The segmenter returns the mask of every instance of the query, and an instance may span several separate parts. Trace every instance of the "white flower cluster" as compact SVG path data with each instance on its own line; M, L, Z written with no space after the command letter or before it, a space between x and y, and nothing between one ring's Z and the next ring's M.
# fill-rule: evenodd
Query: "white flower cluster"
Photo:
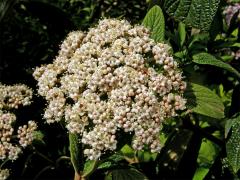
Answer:
M18 156L22 151L22 147L24 148L32 142L33 138L33 134L37 127L35 122L31 121L28 122L28 127L27 125L16 127L14 126L16 119L15 114L10 112L11 109L17 109L20 105L24 106L29 105L32 97L32 91L27 86L23 85L18 85L10 86L0 85L0 141L0 160L6 160L4 159L15 160L19 157ZM15 136L19 137L17 142ZM15 129L17 130L17 134L15 134Z
M85 34L79 31L71 32L61 46L60 52L52 64L42 66L36 69L33 75L38 82L38 90L39 94L45 97L48 102L44 117L48 123L58 122L63 119L66 121L68 130L72 133L79 133L82 137L81 141L86 147L84 153L90 159L98 159L104 151L116 149L117 143L116 132L120 129L130 133L134 133L132 144L134 149L140 150L146 147L150 148L152 152L158 152L160 149L159 134L163 120L177 115L176 110L184 110L186 101L182 96L187 84L182 79L182 74L173 58L169 54L169 45L154 42L150 37L150 33L148 29L140 25L132 26L126 20L108 19L99 20L98 26L90 29L88 33Z
M23 106L29 105L31 103L32 93L31 89L30 89L25 85L19 85L9 86L1 85L0 83L0 109L10 109L14 108L16 109L20 106L22 105Z
M10 174L8 169L0 169L0 180L6 180L9 176Z

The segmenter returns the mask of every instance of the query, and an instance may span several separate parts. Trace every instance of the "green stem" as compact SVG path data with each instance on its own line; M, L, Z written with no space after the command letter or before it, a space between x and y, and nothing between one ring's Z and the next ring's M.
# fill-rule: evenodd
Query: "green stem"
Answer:
M190 121L192 120L186 119L182 122L185 122L185 124L187 127L189 129L199 133L200 134L205 138L220 146L221 147L223 147L225 145L223 141L210 134L200 127L195 125Z
M40 152L38 151L34 148L35 153L47 161L52 164L55 164L55 162L50 159L46 156Z
M50 165L48 166L47 166L40 171L34 178L33 180L37 180L44 172L50 169L54 169L54 167Z
M10 160L8 159L7 159L3 161L0 166L0 169L2 169L2 167Z

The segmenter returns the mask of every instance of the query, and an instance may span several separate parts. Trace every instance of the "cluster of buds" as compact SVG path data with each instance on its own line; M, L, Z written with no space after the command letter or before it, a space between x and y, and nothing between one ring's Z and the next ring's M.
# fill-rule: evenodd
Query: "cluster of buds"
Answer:
M223 13L225 16L227 24L230 25L231 20L233 16L237 13L238 13L238 17L237 17L240 21L240 3L233 3L235 4L231 4L226 7L223 12Z
M96 159L100 158L101 154L109 150L114 151L117 146L117 133L121 128L124 132L133 134L132 147L136 150L141 150L147 147L153 152L159 152L161 147L159 140L159 133L161 129L162 122L166 119L177 115L177 111L185 109L185 105L186 101L183 97L183 93L186 88L186 84L183 80L182 73L179 69L177 62L173 59L169 53L170 46L156 42L150 38L150 30L140 25L133 26L125 20L109 19L102 19L96 27L90 29L88 33L84 33L80 31L71 32L63 42L60 48L59 54L52 64L44 65L36 69L33 75L38 82L38 93L46 98L48 102L48 106L45 111L44 117L48 123L58 122L65 119L67 129L72 133L77 133L81 135L81 141L85 146L84 154L90 159Z
M26 85L19 85L9 86L1 85L0 83L0 109L16 109L20 107L18 106L25 106L31 104L32 92Z
M34 132L37 127L36 123L30 120L27 125L15 127L16 118L15 114L11 112L12 109L16 109L20 106L25 106L31 104L32 93L31 89L24 85L5 86L0 84L0 141L0 160L4 161L5 160L16 160L21 152L23 147L24 148L28 145L33 141ZM7 177L7 173L8 174L6 170L1 170L0 175L1 178Z

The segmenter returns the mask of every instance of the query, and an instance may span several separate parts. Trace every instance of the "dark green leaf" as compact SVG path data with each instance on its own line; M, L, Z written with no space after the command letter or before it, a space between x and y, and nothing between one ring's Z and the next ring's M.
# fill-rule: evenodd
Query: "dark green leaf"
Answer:
M207 88L203 86L197 84L191 83L191 85L190 83L186 92L185 91L185 96L187 99L187 105L189 109L196 113L211 117L213 118L220 119L224 117L224 106L220 98L214 92Z
M6 14L7 14L17 1L15 0L1 0L0 5L0 22L2 21Z
M102 163L96 168L101 169L110 168L112 166L112 162L108 161Z
M235 123L240 122L240 116L235 117L230 119L227 119L225 125L225 138L227 138L230 131L232 127Z
M184 44L186 36L186 33L185 24L181 22L178 24L178 31L179 35L180 45L181 46Z
M186 151L188 144L189 143L191 139L193 134L192 132L188 130L183 129L179 131L176 131L174 135L168 139L168 140L165 145L161 152L161 153L157 160L160 167L159 168L160 173L162 172L160 171L172 172L177 170L178 168L185 151Z
M193 0L180 0L180 2L177 9L176 8L175 14L175 18L176 16L179 20L183 20L185 16L186 18L191 4L191 1Z
M82 160L81 147L78 137L78 135L76 134L69 133L69 139L70 147L69 147L70 149L71 161L73 165L75 172L78 172L78 174L81 170L81 162Z
M236 120L233 124L231 128L232 128L232 133L226 145L227 157L229 162L232 167L234 172L237 173L240 168L240 138L239 134L240 130L240 119L238 115L238 120Z
M94 170L96 169L98 162L97 160L89 160L85 162L84 167L83 173L83 177L86 177L93 173Z
M222 68L229 71L230 72L234 74L239 78L240 78L240 73L230 65L221 61L221 60L216 59L215 57L207 53L200 53L193 56L193 62L197 63L198 64L205 64L214 66Z
M144 19L142 23L145 27L148 27L151 31L151 38L152 38L157 42L162 42L164 40L165 32L165 23L164 16L160 7L156 5L149 10Z
M185 21L187 25L206 31L209 30L210 26L217 11L220 1L221 0L210 0L212 1L206 0L177 0L173 1L173 0L169 1L165 0L164 7L166 11L170 16L174 16L177 20Z
M143 174L135 169L118 169L111 171L107 176L109 177L106 179L117 180L147 180L147 177Z

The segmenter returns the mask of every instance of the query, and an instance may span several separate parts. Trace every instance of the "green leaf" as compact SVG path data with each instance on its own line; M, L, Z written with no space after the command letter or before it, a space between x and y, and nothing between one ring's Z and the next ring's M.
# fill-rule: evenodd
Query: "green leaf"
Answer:
M164 16L160 7L156 5L149 10L144 19L142 23L143 25L151 30L151 38L152 38L157 42L162 42L164 40L165 32L165 23Z
M185 97L187 98L187 103L188 109L189 109L194 112L203 115L208 116L213 118L220 119L224 117L224 106L220 98L214 92L207 88L201 85L200 85L192 83L188 85L188 88L185 93Z
M213 56L211 54L205 53L200 53L193 56L193 62L197 63L198 64L203 64L210 65L214 66L219 67L228 71L234 74L239 78L240 78L240 73L230 65L226 63L225 63L222 61L217 59Z
M89 160L85 162L84 167L83 173L83 177L87 177L94 172L97 166L98 162L99 161L93 160Z
M193 180L200 180L204 179L204 178L207 174L209 172L209 168L199 167L196 171L194 175Z
M105 179L112 180L147 180L147 177L143 174L135 169L116 169L118 170L114 170L109 173Z
M230 119L227 119L225 125L225 137L226 139L233 125L239 121L240 123L240 116L239 115Z
M134 154L134 150L127 144L123 146L120 151L121 151L121 153L125 156L130 157L128 158L133 158L135 153Z
M214 162L219 152L219 150L215 144L210 141L206 139L203 139L201 145L199 152L198 159L198 163L203 166L210 168Z
M206 44L209 39L209 33L202 33L198 34L193 34L195 35L191 36L191 40L188 47L190 48L194 48L194 44L198 43L202 43Z
M236 174L240 168L240 138L239 134L240 130L240 119L238 115L238 120L233 123L232 128L232 133L226 145L227 157L228 160L233 169L233 170Z
M73 165L75 172L78 172L78 174L81 170L81 163L83 156L82 158L81 149L81 145L79 141L79 136L76 134L69 133L69 143L70 143L69 147L71 159L71 161Z
M181 22L178 24L178 29L179 37L180 45L181 47L184 43L186 38L186 33L185 24Z
M187 17L188 11L190 7L191 3L191 0L180 0L180 1L176 10L174 14L175 14L175 17L178 17L179 20L183 20L185 16L186 17Z
M139 162L146 162L155 161L156 157L157 157L157 153L152 153L148 151L138 151L137 155Z
M118 162L126 159L125 158L122 152L119 152L115 153L106 159L99 163L98 167L96 168L100 169L104 169L116 166L120 163Z
M109 168L112 166L112 162L108 161L102 163L96 168L100 169L104 169Z
M168 14L178 20L183 21L188 25L205 31L208 31L219 6L220 0L210 0L212 1L206 0L165 0L164 4L164 8Z
M33 144L36 145L46 145L46 144L43 139L44 138L44 134L40 131L34 131L33 136Z
M233 42L232 47L236 47L240 48L240 43L234 43Z

